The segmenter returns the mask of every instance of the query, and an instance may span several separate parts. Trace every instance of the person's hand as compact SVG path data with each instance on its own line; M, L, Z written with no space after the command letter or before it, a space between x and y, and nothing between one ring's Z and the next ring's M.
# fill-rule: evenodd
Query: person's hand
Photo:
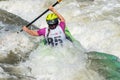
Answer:
M27 31L29 29L25 26L24 26L21 28L25 31Z
M55 10L53 6L49 6L49 8L48 9L52 11L54 11Z

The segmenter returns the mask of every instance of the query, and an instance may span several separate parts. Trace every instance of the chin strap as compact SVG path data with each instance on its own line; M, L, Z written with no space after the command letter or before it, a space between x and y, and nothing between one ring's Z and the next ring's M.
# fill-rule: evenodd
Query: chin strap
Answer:
M48 28L47 39L48 37L50 32L50 28Z

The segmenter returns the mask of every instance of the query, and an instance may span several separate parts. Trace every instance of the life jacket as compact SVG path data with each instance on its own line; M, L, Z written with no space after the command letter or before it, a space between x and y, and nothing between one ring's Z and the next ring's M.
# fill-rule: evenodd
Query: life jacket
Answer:
M65 39L66 41L66 36L64 32L60 26L59 24L55 29L50 29L50 32L48 27L47 29L46 27L45 39L48 45L55 46L64 44L63 43Z

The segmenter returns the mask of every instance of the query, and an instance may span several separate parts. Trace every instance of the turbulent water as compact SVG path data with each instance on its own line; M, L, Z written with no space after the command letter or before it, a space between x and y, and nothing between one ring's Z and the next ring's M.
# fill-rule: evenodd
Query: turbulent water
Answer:
M63 47L59 46L55 48L52 48L48 46L43 46L40 42L42 38L40 37L34 37L30 36L24 32L22 32L18 34L16 32L20 30L22 26L27 24L26 20L27 21L30 22L43 12L45 10L49 7L48 6L57 1L53 0L0 0L0 12L1 10L0 15L0 51L0 80L118 80L119 79L108 79L109 76L105 79L106 74L104 76L100 74L96 71L87 66L89 64L88 59L86 52L93 51L97 51L111 54L120 57L120 29L119 24L120 26L119 20L120 22L120 1L118 0L65 0L55 7L64 17L66 20L67 25L70 31L74 38L80 42L80 43L76 42L73 44L69 42L69 41L65 43ZM47 25L45 21L45 18L47 14L43 15L39 20L34 23L38 28L41 28ZM8 11L8 12L1 11L3 10ZM103 67L105 67L104 64ZM9 14L12 13L14 14Z

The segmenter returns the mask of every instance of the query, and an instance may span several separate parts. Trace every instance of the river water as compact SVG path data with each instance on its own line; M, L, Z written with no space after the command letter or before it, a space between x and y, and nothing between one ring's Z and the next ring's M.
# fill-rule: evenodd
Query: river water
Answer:
M65 0L55 7L64 17L66 20L67 25L70 31L74 38L80 42L79 47L77 43L74 47L70 42L66 42L65 46L63 47L58 46L58 47L53 49L48 46L44 46L40 44L38 47L33 49L34 44L32 43L29 44L30 40L24 35L22 33L18 35L18 34L9 33L10 36L2 34L0 35L5 37L1 39L3 39L4 48L2 45L1 53L5 53L15 48L19 49L23 52L29 52L30 54L26 61L22 61L16 66L12 68L14 75L10 75L10 74L4 72L4 71L1 67L0 71L5 74L1 74L0 76L9 80L11 80L15 79L16 80L105 80L102 76L95 72L86 68L85 66L86 64L86 57L85 52L92 51L97 51L112 54L118 57L120 57L120 26L119 28L120 22L120 0L69 0ZM19 16L25 20L29 21L30 22L43 12L45 10L49 7L48 6L57 1L55 0L2 0L4 1L0 1L0 9L2 9L12 13ZM47 26L45 19L46 16L49 12L43 16L33 24L39 28L43 28L41 27ZM12 44L7 43L8 41L12 42ZM14 66L12 65L3 65L6 66ZM16 44L21 43L21 46ZM27 51L29 50L33 50L31 52ZM16 38L13 37L18 37ZM10 77L9 79L7 78Z

